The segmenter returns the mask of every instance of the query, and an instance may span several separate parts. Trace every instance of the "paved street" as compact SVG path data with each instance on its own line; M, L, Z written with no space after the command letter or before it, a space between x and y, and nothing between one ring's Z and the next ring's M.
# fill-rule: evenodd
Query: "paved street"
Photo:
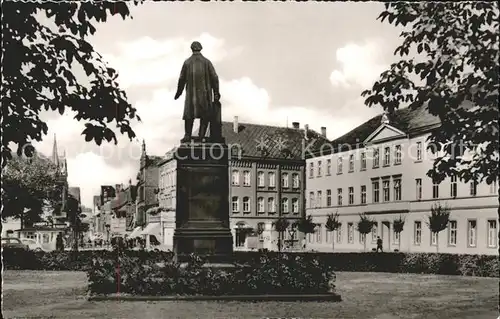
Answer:
M371 318L375 319L410 318L460 318L489 319L498 317L498 279L449 276L366 273L338 273L338 287L344 301L337 303L292 303L280 302L252 303L230 302L88 302L85 297L86 275L81 272L56 272L4 271L3 314L5 318L22 317L93 318L250 318L277 317L326 318Z

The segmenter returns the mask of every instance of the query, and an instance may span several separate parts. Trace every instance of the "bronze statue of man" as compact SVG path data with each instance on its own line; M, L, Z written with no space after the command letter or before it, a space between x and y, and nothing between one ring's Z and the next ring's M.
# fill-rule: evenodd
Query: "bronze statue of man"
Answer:
M185 134L180 143L189 142L191 139L194 119L200 119L199 137L203 142L207 129L209 123L210 125L210 138L218 138L219 130L217 126L218 122L217 117L220 116L220 103L219 82L217 74L211 61L206 58L201 54L202 45L196 41L191 44L192 55L184 62L179 79L177 92L175 96L176 101L182 94L185 87L186 89L186 94L183 117L185 124Z

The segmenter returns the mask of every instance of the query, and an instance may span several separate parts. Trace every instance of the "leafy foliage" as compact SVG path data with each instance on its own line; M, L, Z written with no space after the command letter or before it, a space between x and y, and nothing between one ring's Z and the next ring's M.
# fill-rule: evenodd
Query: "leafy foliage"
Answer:
M273 226L277 232L282 233L286 231L290 225L290 221L288 219L281 217L280 217L272 223Z
M328 214L327 219L325 226L328 231L332 232L338 229L341 225L341 224L339 221L339 216L338 212L334 214Z
M14 156L2 169L2 220L11 217L18 219L21 218L24 224L29 225L40 220L40 216L44 209L48 209L52 208L61 201L61 190L57 188L57 169L49 160L40 156L34 156L30 158Z
M294 222L294 226L301 232L305 234L310 234L315 233L316 229L316 224L313 222L311 214L306 217L302 217L299 221Z
M442 206L441 204L434 204L431 208L431 215L428 216L428 225L430 230L434 233L438 233L447 228L449 220L450 213L450 209L446 206Z
M373 219L369 218L366 214L360 214L360 219L358 223L357 224L357 229L361 234L365 235L371 232L373 228L375 223Z
M438 182L453 175L465 181L475 179L479 182L484 180L489 184L497 179L499 160L498 152L499 146L498 120L499 116L498 102L499 86L499 13L498 2L478 2L393 2L385 4L385 10L380 14L379 19L405 28L401 35L402 43L393 54L399 54L403 59L391 65L389 69L381 74L380 79L374 83L372 88L363 92L362 96L366 97L365 104L369 106L380 105L389 113L407 103L412 108L426 107L431 114L440 118L442 128L433 130L429 138L430 152L439 153L428 175ZM455 154L458 143L468 156Z
M395 233L400 233L402 232L404 228L405 221L400 215L398 218L393 220L393 229Z
M115 132L109 126L113 121L120 133L125 134L131 139L136 136L130 125L132 120L141 120L136 114L136 109L128 103L126 94L118 87L116 71L108 66L101 56L85 38L96 33L95 22L106 22L108 17L119 14L124 19L130 15L127 2L28 2L10 1L2 4L2 84L1 88L2 104L2 158L4 163L11 158L10 142L18 145L17 154L21 155L26 144L34 140L41 141L43 135L47 134L48 126L39 118L42 110L58 111L62 115L67 109L76 112L75 119L85 121L87 126L82 133L87 141L95 141L99 146L103 140L117 142ZM83 70L87 77L87 84L75 75L78 69ZM40 23L39 14L44 14L48 23Z

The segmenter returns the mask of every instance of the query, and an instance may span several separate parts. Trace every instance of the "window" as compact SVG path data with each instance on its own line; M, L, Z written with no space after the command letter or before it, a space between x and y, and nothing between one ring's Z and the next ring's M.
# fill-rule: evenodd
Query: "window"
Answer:
M432 189L433 195L433 199L435 199L439 198L439 184L437 183L433 183L433 191Z
M243 174L244 180L243 185L246 186L250 186L251 181L249 180L251 180L251 176L249 171L244 171Z
M416 144L417 150L416 159L417 161L421 161L422 159L422 142L417 142Z
M457 178L456 176L452 176L451 179L450 191L450 195L452 198L456 198L457 196Z
M314 192L310 192L309 195L309 206L310 208L314 208L315 207L315 203Z
M384 166L389 166L390 164L390 147L386 147L384 150Z
M322 161L318 161L317 175L319 178L322 174Z
M235 186L239 185L239 172L237 170L233 170L232 175L232 185L236 185Z
M372 181L373 195L373 201L374 203L378 203L379 201L379 181Z
M398 245L400 242L400 233L396 232L393 226L392 234L393 232L393 237L392 235L393 240L393 244L394 244Z
M242 230L244 229L239 227L235 229L235 246L238 247L243 247L245 243L246 239L246 232Z
M308 242L311 243L312 243L313 240L311 239L313 238L311 233L309 233L308 236Z
M487 228L488 234L487 243L488 247L496 247L497 245L498 234L497 229L497 220L488 220L487 223Z
M342 224L340 224L338 228L336 230L337 243L341 243L342 241Z
M373 149L373 168L378 168L379 166L379 150L377 149Z
M243 212L247 213L250 212L250 202L249 197L244 197L243 200Z
M314 176L314 164L312 161L309 166L309 178L313 178Z
M419 245L421 244L422 226L421 221L415 221L414 224L414 243L415 245Z
M263 213L265 210L264 203L264 199L263 197L259 197L257 201L258 212L261 213Z
M282 201L282 212L285 213L289 213L289 202L288 198L283 198Z
M353 172L354 170L354 154L351 154L349 157L349 172Z
M361 204L366 204L366 185L362 185L361 188Z
M342 188L338 188L337 192L338 196L338 204L336 205L341 206L342 204Z
M326 192L326 205L327 207L331 207L332 206L331 189L327 189Z
M289 186L289 178L288 173L283 173L282 176L282 187L284 188L288 188Z
M471 247L476 247L477 237L477 221L475 220L468 220L468 246Z
M331 175L331 159L327 159L327 163L326 172L327 175Z
M361 168L359 169L363 170L366 170L366 154L367 153L363 152L361 154Z
M457 243L457 221L449 221L448 228L448 244L452 246L455 246Z
M348 200L349 204L350 205L354 204L354 187L349 187L348 192L349 192L349 196Z
M26 232L25 237L25 238L30 239L35 239L36 237L34 232Z
M338 158L337 167L337 174L342 174L343 168L343 161L342 157L340 157Z
M416 179L416 198L417 200L421 200L422 198L422 179Z
M257 224L258 236L259 241L263 242L264 240L264 235L263 233L265 229L265 224L261 222Z
M352 223L348 223L347 225L348 239L348 243L354 243L354 224Z
M272 196L271 198L268 198L268 212L275 213L276 211L275 200Z
M299 174L294 173L292 176L292 187L295 188L295 189L300 187Z
M333 234L329 231L327 230L329 229L325 228L325 243L329 243L330 239L330 238L332 235Z
M317 191L317 194L316 207L322 207L322 193L321 191Z
M321 243L322 241L322 225L320 224L318 224L317 227L315 234L316 234L316 241L317 243Z
M395 179L394 182L394 200L396 201L400 201L402 198L401 183L401 179Z
M431 231L430 233L431 235L430 245L433 246L437 246L437 233Z
M496 179L495 181L494 179L493 183L490 184L490 194L497 194L498 192L498 188Z
M371 231L372 238L372 242L376 242L377 241L378 233L378 223L375 223L372 228L372 233Z
M234 196L233 198L232 196L232 212L235 213L239 212L239 202L238 197Z
M259 173L258 171L257 177L258 187L264 187L265 185L265 181L264 172L260 171Z
M269 172L268 176L269 182L269 187L274 188L276 184L276 180L275 173L273 172Z
M395 147L395 151L394 158L395 156L394 164L397 165L401 164L402 158L402 156L401 145L396 145Z
M292 213L296 214L299 213L299 200L297 198L293 198L292 201Z
M477 194L477 182L475 181L471 181L470 184L470 196L476 196Z
M384 180L383 183L383 198L384 202L386 202L390 201L390 181L388 180Z

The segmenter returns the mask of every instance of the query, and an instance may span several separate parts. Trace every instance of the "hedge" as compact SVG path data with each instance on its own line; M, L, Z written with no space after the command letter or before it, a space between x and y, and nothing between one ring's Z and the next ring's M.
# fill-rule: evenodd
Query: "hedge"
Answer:
M88 278L88 289L91 295L100 295L113 294L118 292L127 294L152 296L157 295L226 295L311 294L334 293L335 274L330 267L312 259L308 259L298 256L270 256L264 254L246 266L242 266L230 268L204 267L205 262L198 256L192 255L186 267L167 260L160 264L150 260L143 261L126 255L119 255L115 260L104 257L94 258L92 265L87 272Z
M316 253L282 253L282 256L299 256L307 260L314 259L331 267L336 271L375 272L408 273L416 273L491 277L499 277L499 263L497 255L468 255L425 253L375 253L371 252L363 253ZM5 269L61 270L75 270L84 271L88 270L94 257L112 259L117 257L113 251L83 251L76 254L67 251L61 252L29 252L25 251L19 252L3 251L3 261ZM149 251L127 251L123 253L128 257L142 261L148 261L158 262L171 260L173 256L172 252ZM258 252L234 252L234 261L240 263L252 263L259 259L262 253ZM267 255L273 258L279 253L270 251Z

